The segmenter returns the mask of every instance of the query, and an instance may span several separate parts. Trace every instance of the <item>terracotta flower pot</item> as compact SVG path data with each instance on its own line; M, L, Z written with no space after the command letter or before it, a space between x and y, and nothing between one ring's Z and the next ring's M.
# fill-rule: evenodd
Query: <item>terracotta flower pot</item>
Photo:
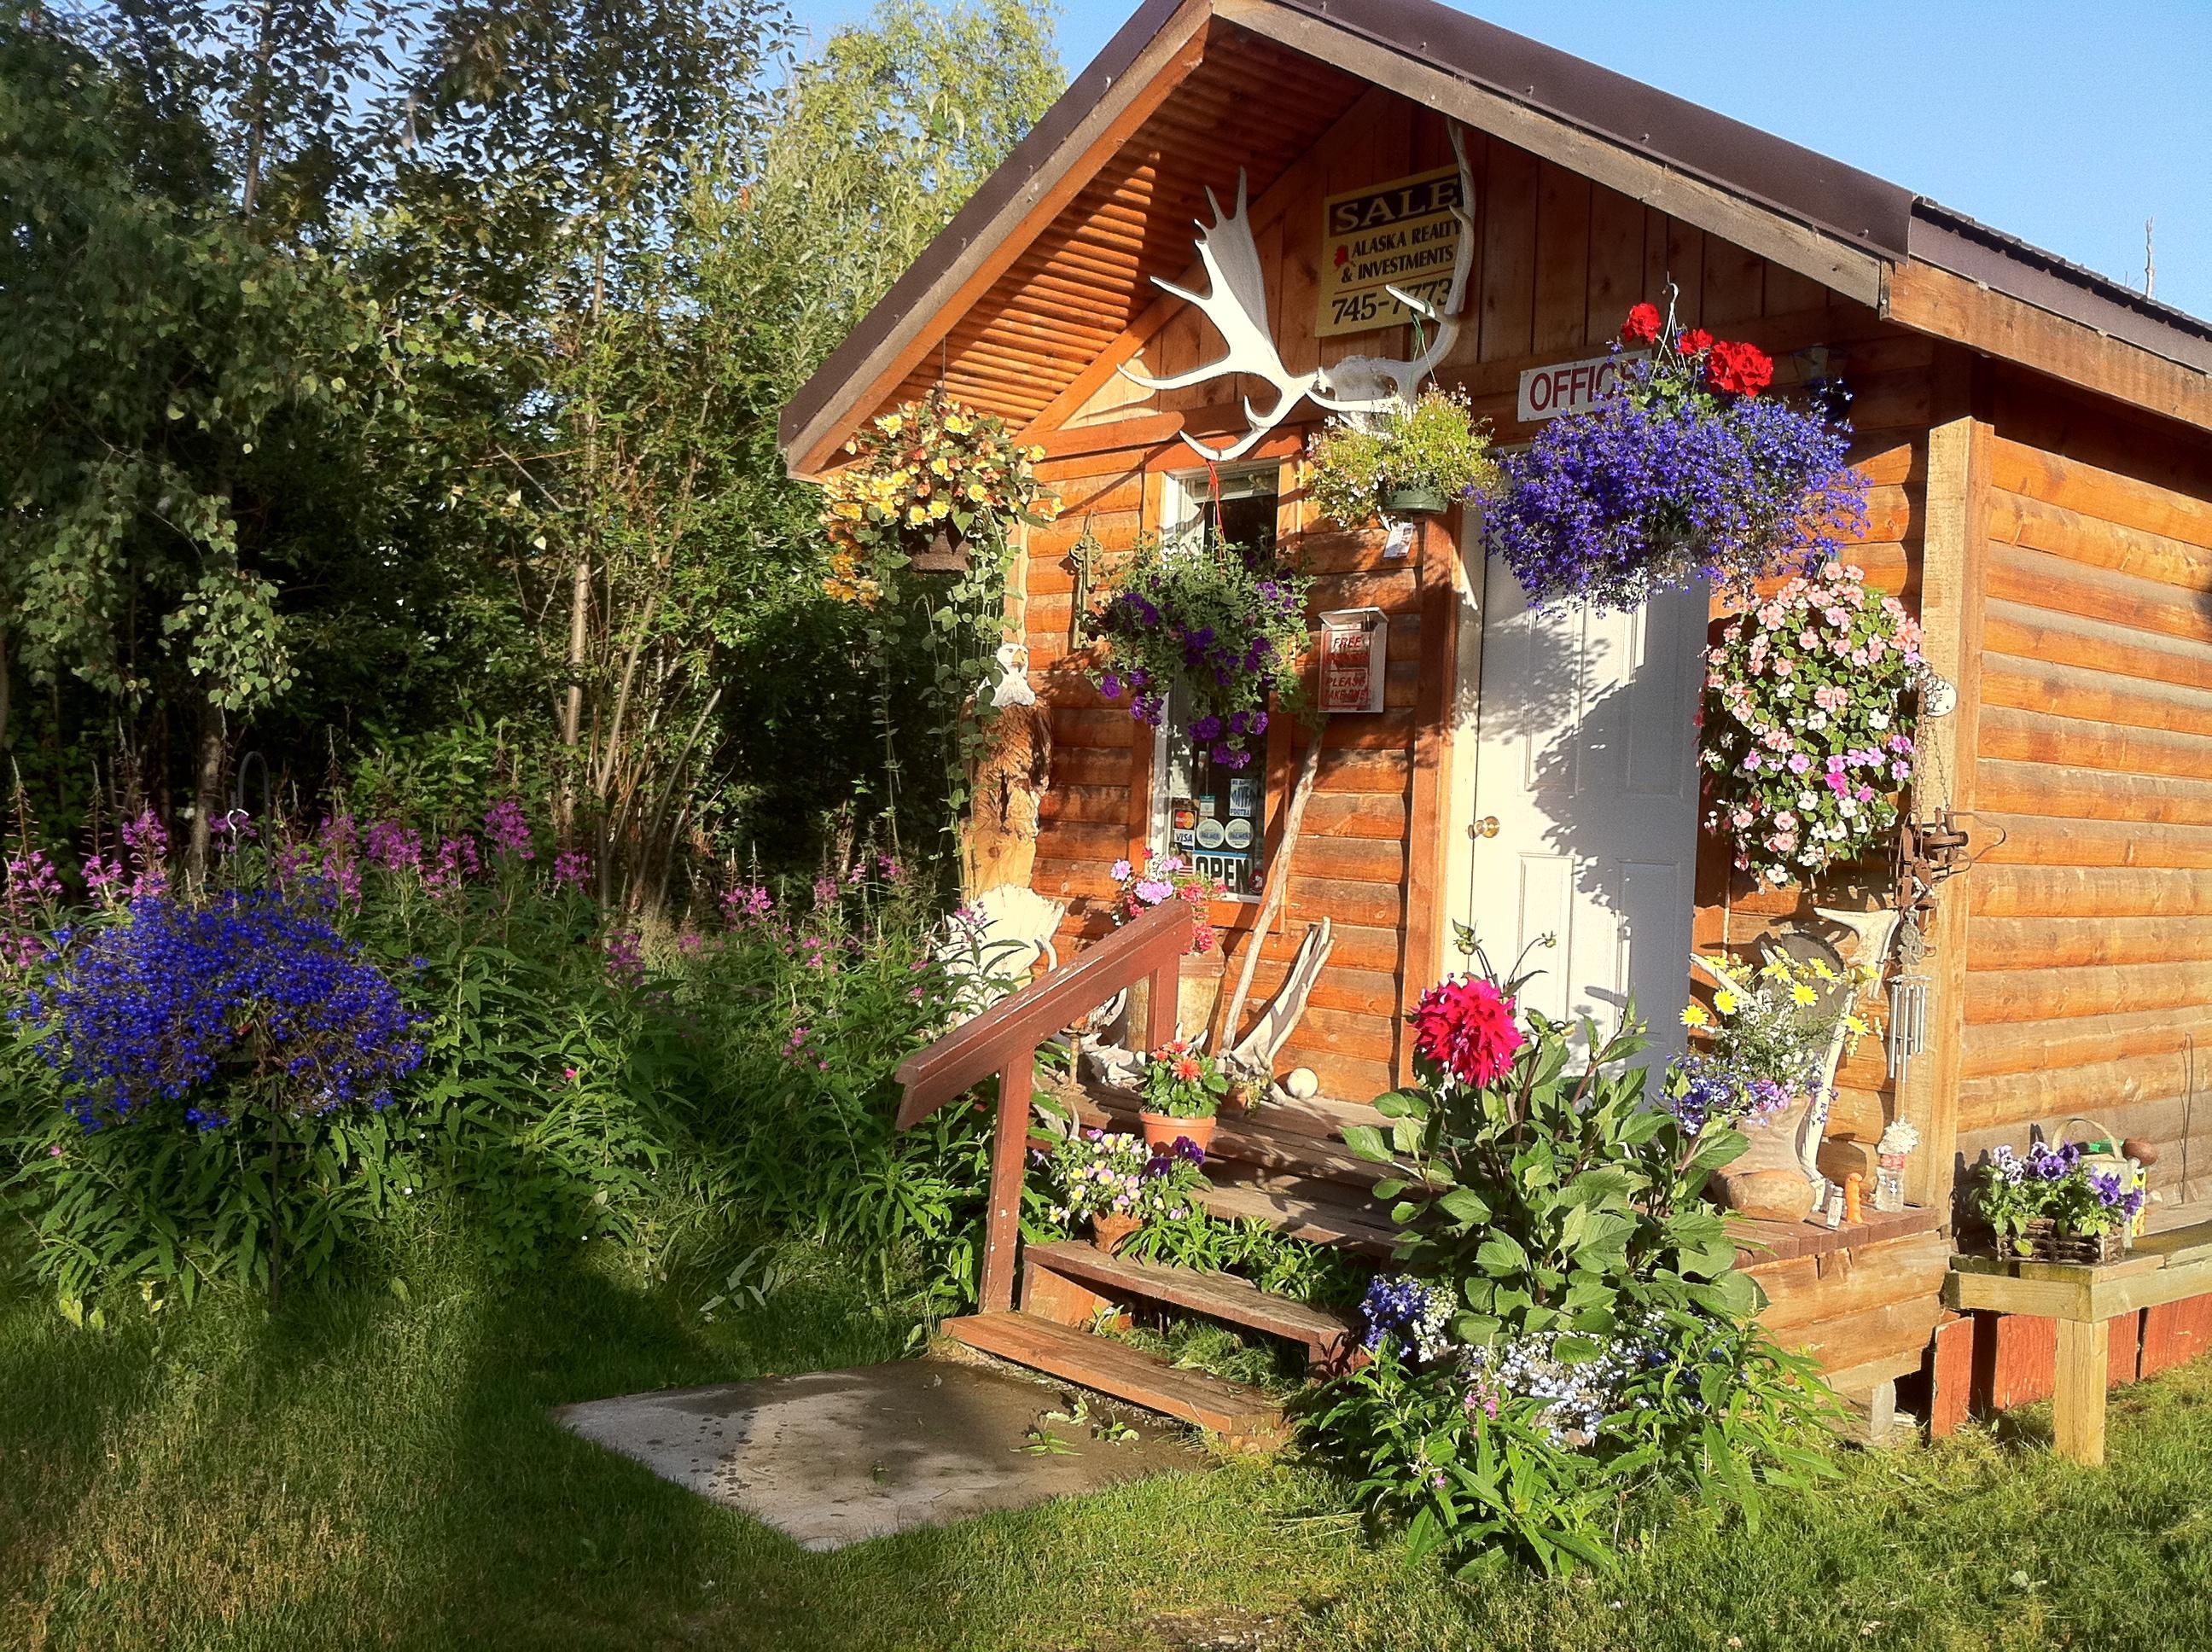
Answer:
M1095 1248L1109 1256L1115 1254L1135 1233L1141 1224L1138 1218L1128 1215L1095 1212L1091 1218L1092 1242Z
M1179 1116L1140 1109L1139 1121L1146 1145L1157 1152L1170 1150L1179 1137L1188 1139L1202 1151L1209 1151L1218 1120L1215 1116Z

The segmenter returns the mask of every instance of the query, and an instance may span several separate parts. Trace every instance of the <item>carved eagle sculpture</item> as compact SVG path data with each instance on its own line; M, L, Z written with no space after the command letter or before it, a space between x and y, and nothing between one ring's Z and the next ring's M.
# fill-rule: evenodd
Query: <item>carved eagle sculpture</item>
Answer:
M1434 306L1394 285L1387 290L1435 329L1427 347L1410 360L1356 355L1306 374L1292 374L1285 366L1269 330L1263 269L1249 223L1246 176L1240 168L1235 211L1224 216L1211 186L1206 191L1214 224L1198 223L1197 252L1209 284L1203 294L1155 276L1161 289L1196 307L1214 325L1227 346L1220 358L1184 373L1158 378L1124 365L1117 369L1124 377L1150 392L1169 391L1240 374L1259 378L1274 389L1274 401L1262 412L1249 395L1242 398L1250 429L1224 447L1210 447L1185 433L1182 440L1201 457L1218 463L1240 458L1289 416L1301 399L1355 418L1412 402L1420 385L1448 355L1456 342L1474 247L1473 185L1462 133L1455 125L1449 132L1460 173L1460 204L1453 208L1461 227L1450 287L1442 304Z

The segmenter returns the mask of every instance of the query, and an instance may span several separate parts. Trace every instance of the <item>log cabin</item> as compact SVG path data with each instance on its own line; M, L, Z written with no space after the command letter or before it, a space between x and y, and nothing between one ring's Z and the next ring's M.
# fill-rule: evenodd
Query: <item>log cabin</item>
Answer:
M1066 908L1063 958L1104 936L1109 864L1171 842L1174 793L1192 785L1182 753L1091 689L1078 646L1079 543L1114 550L1218 509L1230 536L1272 535L1316 575L1312 608L1382 617L1381 709L1332 718L1279 922L1261 938L1260 1003L1315 920L1330 920L1334 945L1278 1066L1310 1068L1320 1094L1224 1132L1219 1207L1326 1241L1375 1243L1378 1218L1333 1132L1411 1071L1404 1011L1456 958L1453 926L1465 923L1507 957L1539 932L1559 940L1529 997L1547 1011L1614 1012L1627 994L1663 1029L1687 1000L1692 949L1743 951L1811 914L1808 892L1752 885L1699 825L1693 714L1711 612L1694 592L1623 615L1530 610L1467 511L1395 536L1322 525L1300 489L1304 444L1324 414L1310 398L1259 417L1274 390L1247 373L1148 391L1120 369L1181 380L1227 348L1203 308L1158 283L1205 289L1193 237L1243 191L1271 339L1285 377L1419 349L1407 313L1351 261L1340 228L1466 166L1468 281L1438 380L1464 391L1504 446L1573 404L1632 305L1674 292L1680 322L1755 342L1775 358L1778 386L1841 377L1871 505L1853 560L1921 618L1929 661L1958 690L1953 711L1925 725L1914 816L1951 811L1969 834L1971 868L1940 884L1928 923L1926 1044L1894 1078L1873 1043L1842 1069L1823 1152L1859 1164L1891 1119L1918 1127L1906 1211L1834 1230L1811 1224L1756 1236L1769 1324L1851 1392L1876 1396L1920 1373L1939 1427L1975 1396L2008 1404L2035 1388L1942 1302L1955 1179L1984 1148L2088 1117L2156 1147L2154 1226L2191 1221L2212 1195L2212 1120L2196 1127L2199 1038L2212 1028L2212 326L1927 198L1428 0L1148 0L785 410L781 443L793 476L820 477L864 421L933 388L1003 417L1042 447L1060 519L1027 534L1009 578L1008 614L1049 726L1048 780L1019 877ZM1278 719L1251 809L1265 823L1211 914L1233 963L1246 944L1291 781L1295 735ZM1131 1284L1030 1258L1024 1307L1064 1327ZM994 1242L979 1325L1012 1307L1012 1231ZM1019 1326L975 1340L1045 1367L1067 1357ZM2112 1330L2164 1352L2212 1330L2191 1319ZM1208 463L1184 439L1238 452ZM1161 1392L1121 1372L1130 1398Z

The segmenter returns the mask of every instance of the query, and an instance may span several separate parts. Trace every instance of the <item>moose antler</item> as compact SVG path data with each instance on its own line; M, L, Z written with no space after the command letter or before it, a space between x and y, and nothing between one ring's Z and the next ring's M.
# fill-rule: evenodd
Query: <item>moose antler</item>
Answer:
M1288 415L1297 401L1315 388L1319 374L1292 374L1285 367L1268 331L1263 270L1249 222L1246 174L1240 168L1235 212L1224 215L1210 185L1206 193L1216 222L1210 227L1200 222L1197 250L1209 282L1204 295L1155 276L1153 282L1167 293L1194 305L1212 322L1228 348L1214 362L1161 379L1121 365L1121 374L1150 392L1179 389L1213 379L1243 374L1263 379L1277 390L1276 402L1264 416L1247 396L1243 402L1251 428L1243 438L1220 449L1209 448L1185 434L1182 440L1201 456L1218 462L1239 458Z
M1376 413L1395 404L1410 404L1421 382L1444 360L1455 343L1472 263L1474 226L1466 206L1473 201L1473 185L1462 133L1455 125L1449 131L1461 176L1461 204L1453 208L1461 227L1452 282L1442 305L1432 305L1395 286L1387 290L1436 329L1434 339L1413 360L1355 355L1306 374L1292 374L1285 367L1269 330L1262 267L1249 222L1246 174L1240 169L1236 210L1225 216L1211 187L1206 191L1215 223L1199 222L1198 254L1209 282L1204 295L1157 276L1152 278L1161 289L1194 306L1212 322L1226 344L1225 353L1212 361L1178 374L1158 378L1121 364L1116 369L1132 382L1152 392L1179 389L1215 379L1248 374L1273 386L1277 399L1263 415L1247 396L1243 404L1250 428L1243 437L1221 448L1208 447L1184 432L1182 440L1201 457L1218 462L1240 458L1289 416L1299 400L1307 398L1334 412Z

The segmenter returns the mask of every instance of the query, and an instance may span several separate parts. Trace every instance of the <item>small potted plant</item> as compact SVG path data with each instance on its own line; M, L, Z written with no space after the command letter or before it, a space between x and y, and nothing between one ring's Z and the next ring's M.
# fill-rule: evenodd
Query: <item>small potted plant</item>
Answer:
M1499 472L1490 454L1487 427L1474 420L1464 392L1449 392L1432 386L1410 404L1398 403L1379 414L1335 415L1309 442L1311 496L1321 513L1348 526L1363 525L1378 517L1442 513L1453 501L1493 485Z
M1151 1053L1138 1085L1141 1100L1139 1120L1146 1143L1157 1149L1171 1149L1179 1139L1188 1139L1202 1152L1211 1146L1219 1108L1229 1084L1217 1061L1180 1038Z
M1698 1137L1713 1127L1754 1126L1746 1153L1717 1172L1711 1184L1723 1204L1750 1218L1788 1221L1802 1220L1811 1210L1822 1186L1815 1164L1827 1114L1832 1067L1873 1029L1856 1006L1874 973L1860 965L1839 969L1820 957L1796 960L1777 950L1753 972L1733 960L1700 957L1698 963L1720 985L1709 1008L1694 1001L1683 1013L1685 1027L1710 1038L1705 1047L1679 1059L1668 1072L1663 1101L1689 1137Z
M2139 1178L2106 1161L2110 1156L2089 1157L2077 1143L2033 1143L2024 1157L2002 1145L1977 1169L1969 1198L1970 1207L1990 1227L1999 1256L2093 1266L2118 1260L2124 1254L2131 1225L2145 1199Z
M1072 1225L1088 1218L1095 1247L1110 1255L1117 1253L1147 1221L1182 1218L1188 1214L1200 1183L1205 1150L1186 1138L1159 1149L1133 1135L1087 1127L1058 1143L1048 1157L1056 1194L1053 1218Z
M1123 858L1112 862L1108 875L1116 886L1109 913L1116 928L1172 899L1182 899L1193 908L1194 925L1188 953L1206 954L1214 951L1218 938L1207 915L1208 902L1222 898L1225 891L1219 881L1191 869L1182 855L1162 856L1146 847L1138 864Z
M1048 1166L1058 1199L1052 1213L1056 1219L1073 1225L1090 1221L1095 1247L1110 1255L1115 1253L1139 1226L1138 1196L1150 1151L1136 1136L1091 1127L1061 1139L1049 1153Z

